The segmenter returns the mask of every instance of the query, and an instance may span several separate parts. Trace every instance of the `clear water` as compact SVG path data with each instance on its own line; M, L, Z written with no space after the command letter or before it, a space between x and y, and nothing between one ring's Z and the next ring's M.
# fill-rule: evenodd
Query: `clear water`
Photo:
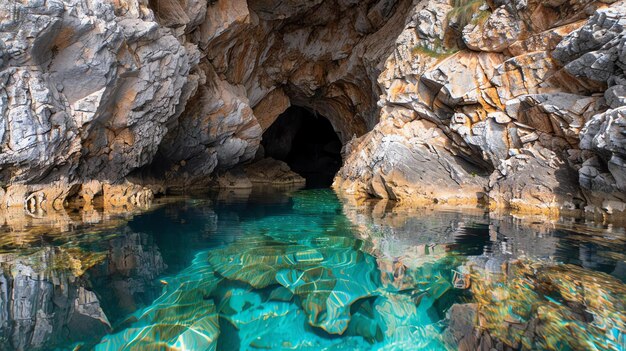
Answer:
M0 335L5 349L184 350L454 350L469 342L463 338L474 328L494 349L557 350L623 350L626 326L626 233L623 228L576 221L538 222L480 212L398 211L378 206L356 206L341 202L331 190L306 190L289 193L269 192L242 197L214 197L210 199L181 199L118 223L65 227L57 234L48 233L44 224L20 230L6 225L0 261L4 273L0 278Z

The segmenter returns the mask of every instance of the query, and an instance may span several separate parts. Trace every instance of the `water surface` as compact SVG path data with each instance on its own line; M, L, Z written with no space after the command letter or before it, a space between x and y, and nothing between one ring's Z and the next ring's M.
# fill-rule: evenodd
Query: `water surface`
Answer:
M551 350L624 350L626 287L626 233L622 227L590 223L578 220L534 221L476 211L397 210L380 205L357 206L341 202L331 190L305 190L293 192L266 192L247 195L180 199L126 220L103 221L96 225L63 225L57 234L50 223L18 228L5 219L0 262L0 335L5 349L202 350L451 350L479 345L496 349Z

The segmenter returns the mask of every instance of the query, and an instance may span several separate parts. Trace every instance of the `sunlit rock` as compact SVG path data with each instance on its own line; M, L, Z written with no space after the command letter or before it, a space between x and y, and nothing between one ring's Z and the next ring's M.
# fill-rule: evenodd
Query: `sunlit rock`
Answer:
M373 1L318 0L304 4L288 1L122 1L98 3L87 0L63 0L43 4L19 3L2 9L0 69L0 113L6 123L0 132L2 191L14 198L20 187L67 183L71 189L94 182L117 184L128 181L139 186L153 185L179 192L211 186L220 175L255 160L265 137L277 139L276 134L263 135L289 107L298 106L325 117L343 146L344 166L336 178L335 188L353 196L386 198L406 203L473 204L491 202L491 206L523 211L535 207L531 200L539 193L542 211L616 215L623 214L623 158L611 148L587 142L605 115L623 106L623 2L610 0L532 1ZM33 213L77 197L29 191L27 205ZM543 169L520 188L506 168L517 168L519 154L533 158L527 162ZM133 191L129 200L143 205L145 196ZM83 205L90 209L93 196L86 190ZM319 163L335 172L335 165ZM548 148L553 154L533 152Z

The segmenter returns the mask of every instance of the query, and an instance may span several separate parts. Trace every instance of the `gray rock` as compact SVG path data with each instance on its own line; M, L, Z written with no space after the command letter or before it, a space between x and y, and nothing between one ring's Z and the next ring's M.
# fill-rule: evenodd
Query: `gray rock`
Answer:
M609 81L612 77L623 75L625 58L623 50L626 39L623 28L626 24L626 5L618 2L612 7L598 9L584 26L565 37L553 52L553 57L562 63L569 72L575 76L598 81Z
M581 149L592 151L594 156L589 157L579 171L580 184L586 191L590 191L592 196L598 197L595 204L601 208L611 201L613 207L623 207L617 203L626 204L626 107L621 107L594 116L581 131L581 138L580 145Z
M36 211L47 193L41 186L57 182L74 191L95 179L104 183L155 182L173 186L207 185L214 175L253 160L264 132L288 105L302 106L328 118L345 147L347 161L337 180L337 188L371 196L456 203L487 198L509 204L534 200L560 208L571 208L583 187L589 200L601 208L617 209L625 183L620 110L624 105L626 54L624 34L624 1L603 1L604 7L585 1L536 2L499 0L464 8L443 0L336 1L318 0L306 4L288 0L149 1L100 2L91 0L29 0L4 6L0 33L0 177L4 205L23 206L26 199ZM598 166L582 165L592 157L600 161ZM587 13L592 16L580 27L579 22ZM550 193L563 203L548 201Z
M15 22L4 23L0 36L5 44L3 48L0 93L0 116L3 122L0 134L0 168L5 181L19 182L50 181L65 178L118 180L134 169L150 162L167 130L166 124L177 117L176 108L181 102L181 89L186 85L191 63L186 49L171 33L140 17L118 17L112 4L77 0L63 2L15 3L13 10Z
M604 96L609 107L613 109L624 106L626 106L626 85L614 85L616 86L609 87L605 93Z

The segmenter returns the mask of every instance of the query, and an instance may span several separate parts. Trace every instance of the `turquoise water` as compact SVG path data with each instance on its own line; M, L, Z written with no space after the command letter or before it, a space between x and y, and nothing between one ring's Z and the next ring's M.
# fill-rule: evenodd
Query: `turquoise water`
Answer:
M25 244L23 239L4 242L0 262L5 272L0 278L0 332L7 349L183 350L454 350L473 327L496 348L535 350L623 350L626 300L626 232L620 227L571 220L549 223L479 212L403 211L377 206L354 206L341 202L331 190L305 190L290 193L274 192L247 195L178 200L134 217L129 221L99 229L71 228L60 236L44 235Z
M171 276L163 278L163 294L149 306L134 313L120 332L107 336L95 348L99 350L132 348L145 349L158 344L177 349L233 349L364 350L418 349L429 350L445 350L440 334L441 307L432 304L451 287L449 270L458 262L453 256L443 256L430 264L438 276L411 289L400 289L394 286L392 273L380 270L375 256L368 252L367 243L354 237L355 228L342 213L342 205L329 190L297 192L286 204L251 204L234 210L239 219L219 228L219 236L228 243L195 253L190 266ZM416 295L420 297L420 303L416 304Z

